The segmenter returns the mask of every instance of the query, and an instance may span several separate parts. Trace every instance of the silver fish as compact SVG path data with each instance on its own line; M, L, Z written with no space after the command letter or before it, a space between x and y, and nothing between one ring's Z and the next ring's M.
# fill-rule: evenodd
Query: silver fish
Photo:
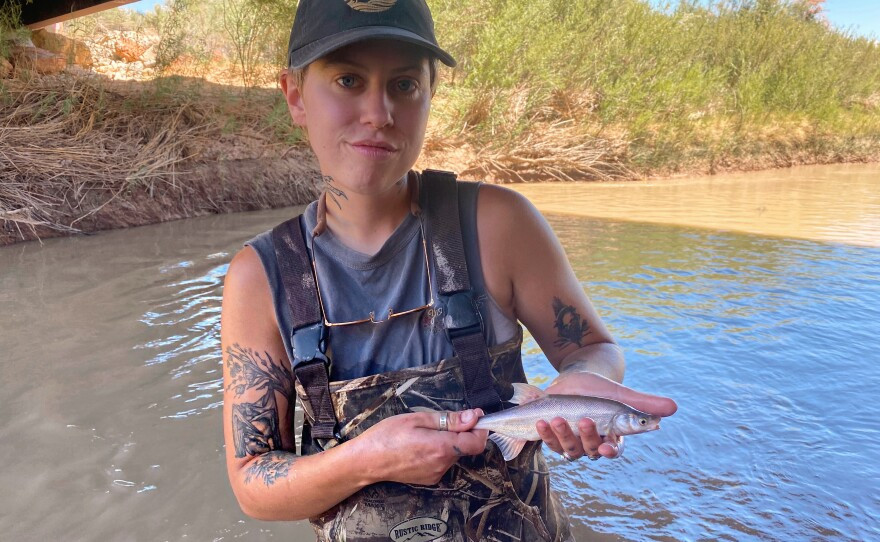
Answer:
M515 392L510 402L520 405L509 409L481 417L474 428L489 430L493 432L489 437L498 447L507 462L518 455L527 441L541 440L536 428L536 423L540 420L549 421L556 417L562 417L569 423L575 435L579 434L577 423L580 419L589 418L593 420L600 435L617 436L636 434L659 429L660 416L650 415L618 401L606 398L576 395L549 395L539 388L527 384L513 383Z

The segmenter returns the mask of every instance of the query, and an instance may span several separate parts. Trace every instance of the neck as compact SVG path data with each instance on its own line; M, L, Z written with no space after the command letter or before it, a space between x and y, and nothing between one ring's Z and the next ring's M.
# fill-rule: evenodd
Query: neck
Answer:
M369 254L375 254L393 233L410 211L410 193L408 189L407 175L387 190L379 194L364 195L341 189L331 180L325 180L326 204L326 225L342 243L357 251Z

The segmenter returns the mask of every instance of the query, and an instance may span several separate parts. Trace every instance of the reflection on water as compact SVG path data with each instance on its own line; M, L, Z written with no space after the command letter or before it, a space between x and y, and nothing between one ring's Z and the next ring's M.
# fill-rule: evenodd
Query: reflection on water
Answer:
M880 364L876 363L880 342L880 249L837 245L663 226L554 215L550 219L588 293L628 355L627 385L676 397L680 412L663 423L663 431L629 438L627 456L618 462L597 462L586 477L559 477L568 504L580 512L583 539L593 530L635 541L660 535L670 539L878 539L880 524L874 511L880 503L873 481L880 477L880 429L873 382L880 381ZM526 345L527 373L538 383L546 382L554 373L531 339ZM582 468L561 463L555 467L570 470Z
M700 178L669 179L643 182L584 183L548 183L512 185L515 189L529 198L543 212L690 226L777 236L840 242L868 246L880 246L880 164L793 168L753 173L731 174Z
M579 540L821 540L880 539L879 500L874 481L880 477L880 430L873 388L880 379L880 272L880 249L673 226L549 214L580 280L627 353L629 386L674 396L681 408L658 432L630 437L624 459L566 464L550 456L556 484L571 513ZM192 220L84 237L0 248L0 455L6 460L0 474L0 538L12 540L218 540L313 539L304 523L266 523L247 518L239 510L226 480L220 419L222 395L218 329L222 281L228 261L245 239L289 217L290 209ZM527 370L533 382L544 385L554 372L531 338L524 347Z
M230 258L251 234L265 228L283 216L277 212L212 217L107 233L85 238L55 239L0 249L0 369L4 373L0 385L0 455L7 461L0 473L0 540L262 540L272 535L290 540L309 540L312 529L301 523L269 523L250 520L239 511L226 477L221 423L222 375L219 347L219 320L222 283Z

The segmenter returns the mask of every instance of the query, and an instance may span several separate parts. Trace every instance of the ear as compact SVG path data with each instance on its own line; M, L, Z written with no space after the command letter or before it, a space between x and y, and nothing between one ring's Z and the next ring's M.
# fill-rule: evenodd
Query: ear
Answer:
M293 78L287 69L283 69L279 77L280 86L286 100L291 117L296 125L305 126L306 122L306 114L301 91L297 86Z

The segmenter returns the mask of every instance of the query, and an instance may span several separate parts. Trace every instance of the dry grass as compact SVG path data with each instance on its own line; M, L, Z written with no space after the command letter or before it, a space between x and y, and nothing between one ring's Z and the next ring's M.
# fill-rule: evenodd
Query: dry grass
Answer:
M282 143L264 119L272 108L272 97L251 92L247 98L228 98L201 85L199 93L181 84L170 90L159 83L117 84L96 76L66 74L3 81L0 90L0 245L22 240L150 223L203 214L276 207L307 202L315 196L314 169L304 150Z
M433 131L427 139L420 165L456 170L462 178L482 180L497 183L556 181L608 181L631 180L641 178L639 174L626 165L627 142L574 134L569 122L537 128L526 137L515 141L508 145L476 148L463 140L445 138Z

